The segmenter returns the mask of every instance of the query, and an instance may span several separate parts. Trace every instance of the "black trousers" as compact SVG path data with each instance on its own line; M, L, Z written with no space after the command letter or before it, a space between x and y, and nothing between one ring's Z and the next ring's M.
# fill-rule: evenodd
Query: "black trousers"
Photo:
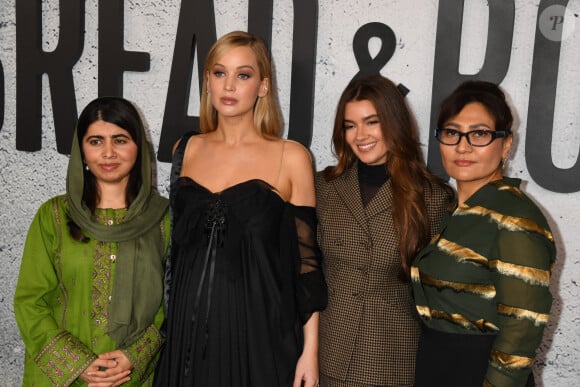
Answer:
M496 335L470 335L447 333L433 330L423 326L422 332L419 341L416 360L415 387L481 387L489 364L489 356ZM535 387L532 373L529 378L525 387Z

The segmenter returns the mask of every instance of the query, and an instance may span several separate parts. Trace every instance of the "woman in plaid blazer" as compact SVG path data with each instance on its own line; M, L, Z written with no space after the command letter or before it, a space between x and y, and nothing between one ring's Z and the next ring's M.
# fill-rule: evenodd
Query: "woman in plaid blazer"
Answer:
M453 195L451 188L427 170L420 147L415 122L398 88L389 80L379 75L372 75L352 81L344 91L338 104L333 133L333 148L339 163L318 173L316 183L318 226L318 241L324 257L324 270L328 285L329 297L327 309L320 315L320 385L324 387L353 386L412 386L414 381L415 354L420 330L409 281L409 269L411 260L436 232L441 218Z

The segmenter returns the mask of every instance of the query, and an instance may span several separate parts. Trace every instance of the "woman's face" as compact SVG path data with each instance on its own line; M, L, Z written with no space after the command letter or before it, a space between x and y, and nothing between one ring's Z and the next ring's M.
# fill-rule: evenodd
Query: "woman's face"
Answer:
M128 131L114 124L99 120L90 125L82 140L82 148L85 162L89 169L95 177L98 186L120 184L126 185L128 181L129 175L137 159L138 151L138 147Z
M238 46L229 50L221 57L216 62L209 71L207 75L208 82L207 89L210 95L211 103L221 117L228 117L232 118L253 115L254 106L257 98L266 95L268 86L268 78L262 80L255 54L251 48L246 46Z
M512 136L505 138L497 138L488 145L481 147L474 147L467 142L467 138L463 136L457 145L448 145L440 144L440 149L443 165L448 175L457 181L458 196L462 196L460 190L467 195L463 195L465 199L487 183L502 178L502 160L507 158L512 141ZM475 130L484 130L495 131L495 120L481 103L474 102L468 104L455 116L450 118L440 129L451 129L463 133Z
M374 105L369 100L349 101L345 106L344 124L345 136L345 140L357 157L364 163L370 165L381 165L386 163L388 154L388 148L384 140L379 119Z

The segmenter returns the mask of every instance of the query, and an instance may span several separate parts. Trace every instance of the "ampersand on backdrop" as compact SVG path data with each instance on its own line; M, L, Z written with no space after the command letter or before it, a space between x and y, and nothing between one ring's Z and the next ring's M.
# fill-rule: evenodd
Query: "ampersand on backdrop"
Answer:
M388 26L379 22L372 22L364 25L358 29L353 39L353 51L360 71L353 77L353 80L363 76L380 73L380 71L393 56L396 48L396 38L392 29ZM371 57L369 50L369 43L371 38L377 38L381 40L381 46L379 51L375 57ZM398 88L405 97L408 93L410 89L399 83Z

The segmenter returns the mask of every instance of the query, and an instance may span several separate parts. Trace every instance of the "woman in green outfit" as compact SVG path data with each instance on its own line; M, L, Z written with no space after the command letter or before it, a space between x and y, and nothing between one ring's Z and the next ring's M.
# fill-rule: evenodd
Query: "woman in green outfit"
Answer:
M23 385L84 385L103 386L148 384L162 340L158 330L163 320L163 267L169 240L168 202L152 189L152 171L150 150L139 114L131 103L119 97L103 97L90 102L80 115L72 146L67 175L66 194L52 198L40 207L30 227L26 241L14 301L15 316L26 348Z
M416 306L423 323L417 354L415 386L476 387L487 386L510 387L534 385L531 369L549 315L552 299L549 289L551 268L555 260L555 244L547 222L541 211L519 188L520 180L503 176L502 172L512 144L512 116L503 92L495 84L481 81L470 81L461 85L442 103L437 132L444 169L457 183L457 203L443 220L438 234L413 262L411 273Z

